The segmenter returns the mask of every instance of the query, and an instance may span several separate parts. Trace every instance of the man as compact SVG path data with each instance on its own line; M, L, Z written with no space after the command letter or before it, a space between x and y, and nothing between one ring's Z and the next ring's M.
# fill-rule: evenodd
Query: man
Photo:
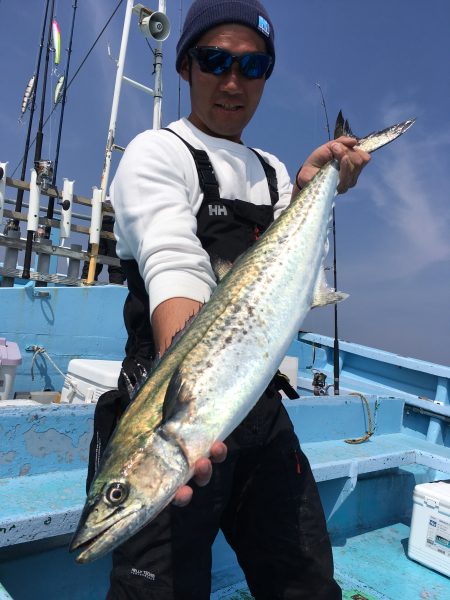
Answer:
M355 141L347 137L320 147L303 163L292 186L284 164L264 151L255 152L242 144L242 132L255 112L275 62L273 25L264 7L256 0L195 0L189 10L177 49L176 68L190 87L191 109L189 117L171 124L169 130L146 131L133 140L124 154L111 190L116 219L117 250L127 275L130 293L124 311L129 336L121 388L125 379L138 379L143 366L147 368L152 354L164 353L174 336L208 299L216 284L208 256L215 254L231 261L248 248L322 165L335 156L341 164L340 193L354 185L369 156L354 147ZM275 379L242 424L223 443L216 444L211 451L214 469L206 458L196 464L196 478L178 491L174 502L151 523L114 552L109 599L207 600L210 596L211 546L220 527L234 550L256 600L297 599L339 599L342 593L333 578L332 554L320 500L311 471L283 405ZM129 400L122 395L118 404L123 406Z

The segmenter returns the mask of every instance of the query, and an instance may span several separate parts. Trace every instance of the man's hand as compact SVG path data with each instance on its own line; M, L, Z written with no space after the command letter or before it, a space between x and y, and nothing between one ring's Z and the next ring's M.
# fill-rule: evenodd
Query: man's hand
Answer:
M195 465L194 475L194 479L197 484L202 487L208 484L212 475L212 462L219 463L225 460L227 453L227 448L225 444L221 442L215 442L211 449L211 459L203 458L198 460ZM186 485L179 488L172 503L179 507L186 506L192 500L193 491L191 487Z
M321 146L314 151L305 162L298 173L296 183L299 188L304 187L314 176L321 167L334 158L337 159L340 165L340 179L337 191L342 194L355 185L362 170L370 160L370 154L356 147L358 141L354 138L345 136L341 136L336 140L331 141Z

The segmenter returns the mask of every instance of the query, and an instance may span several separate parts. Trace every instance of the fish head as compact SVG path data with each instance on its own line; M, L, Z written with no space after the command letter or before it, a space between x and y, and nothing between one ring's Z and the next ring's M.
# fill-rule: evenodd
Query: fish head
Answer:
M106 479L96 479L91 488L81 515L79 523L70 547L70 551L82 550L75 560L81 563L89 562L96 559L110 551L130 535L144 525L146 501L141 489L135 485L133 481L122 476Z
M172 499L179 486L187 479L188 469L185 459L173 452L173 448L161 448L161 440L157 440L156 448L148 448L120 469L109 469L107 463L101 467L92 484L73 539L70 546L70 551L80 551L75 560L81 564L93 561L114 549L143 527L163 509Z

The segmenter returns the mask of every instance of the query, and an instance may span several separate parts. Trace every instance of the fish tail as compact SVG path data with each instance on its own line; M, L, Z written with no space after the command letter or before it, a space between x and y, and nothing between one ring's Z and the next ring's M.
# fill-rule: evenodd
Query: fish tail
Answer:
M337 118L334 134L335 139L341 136L353 137L358 139L358 147L367 152L371 153L393 141L404 133L414 124L416 119L410 119L394 125L377 132L373 132L363 138L359 138L353 133L347 120L343 116L342 111L340 111Z

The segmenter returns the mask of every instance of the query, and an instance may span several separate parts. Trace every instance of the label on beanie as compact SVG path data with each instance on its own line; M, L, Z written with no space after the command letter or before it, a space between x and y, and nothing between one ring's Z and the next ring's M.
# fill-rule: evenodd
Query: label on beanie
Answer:
M262 33L268 37L270 36L270 26L266 19L264 17L260 16L259 17L258 28Z

